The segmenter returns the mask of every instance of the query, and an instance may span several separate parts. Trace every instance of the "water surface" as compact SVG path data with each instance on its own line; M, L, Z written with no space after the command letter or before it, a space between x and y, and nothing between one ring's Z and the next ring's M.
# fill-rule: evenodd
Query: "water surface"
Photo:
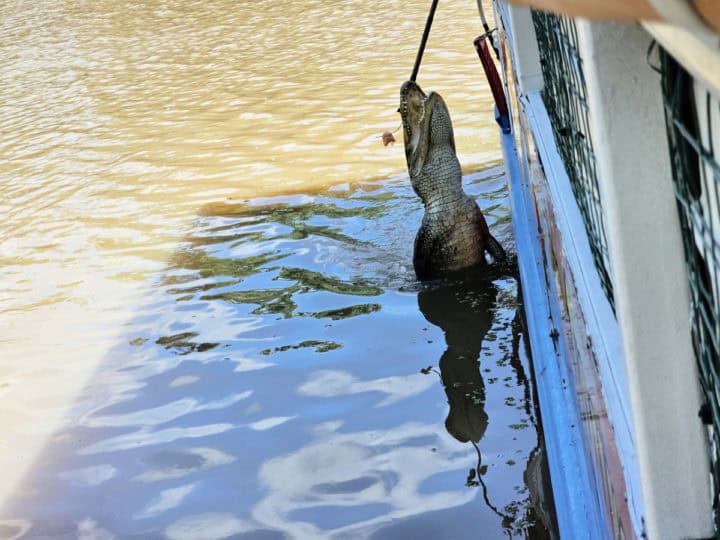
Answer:
M408 186L401 146L384 148L376 136L397 125L397 91L410 69L427 6L392 2L202 2L128 3L61 1L0 4L0 209L5 217L0 229L0 461L4 476L0 491L0 537L51 538L266 538L545 537L537 517L548 513L537 427L514 278L507 276L425 290L415 284L408 261L422 209ZM472 4L449 0L439 11L419 82L442 92L451 110L469 191L476 195L501 241L510 244L509 213L489 99L471 43L480 29Z
M39 534L72 537L81 526L95 534L179 538L213 537L282 538L412 538L422 531L426 538L477 538L477 527L482 527L482 538L548 537L541 520L551 514L518 302L517 284L512 276L491 273L462 281L419 286L409 266L413 229L406 224L419 222L422 210L405 178L354 186L340 186L322 194L215 203L205 206L165 268L155 274L134 317L123 325L127 341L113 348L73 408L76 420L55 435L5 512ZM492 226L507 245L507 196L502 169L496 168L466 178L468 192L479 197Z

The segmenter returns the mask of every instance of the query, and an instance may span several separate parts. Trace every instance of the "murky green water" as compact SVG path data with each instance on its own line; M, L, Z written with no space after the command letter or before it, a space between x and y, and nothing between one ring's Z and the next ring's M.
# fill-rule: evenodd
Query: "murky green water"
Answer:
M169 2L162 3L54 0L46 3L0 3L0 211L0 410L0 538L291 539L547 538L552 516L515 278L505 275L478 276L471 282L419 287L411 271L412 242L421 217L421 205L409 187L401 145L384 148L376 136L397 125L397 92L411 66L427 6L394 2ZM508 201L489 96L471 42L480 29L473 3L448 0L438 11L420 82L443 93L452 113L467 190L478 198L496 237L512 246Z

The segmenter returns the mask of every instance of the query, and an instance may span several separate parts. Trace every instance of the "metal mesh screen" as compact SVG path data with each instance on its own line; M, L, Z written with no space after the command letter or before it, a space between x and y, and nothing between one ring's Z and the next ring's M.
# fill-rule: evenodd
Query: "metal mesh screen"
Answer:
M667 130L672 170L687 266L691 303L691 323L692 337L705 399L701 415L710 428L716 529L720 523L718 513L718 494L720 490L720 174L720 101L698 82L667 53L660 50L661 71Z
M611 305L614 309L613 289L609 271L609 259L597 178L596 163L590 132L588 107L582 61L577 44L577 34L574 21L569 18L533 10L532 15L540 53L540 61L544 80L543 99L551 121L557 146L563 159L573 192L581 212L602 286Z

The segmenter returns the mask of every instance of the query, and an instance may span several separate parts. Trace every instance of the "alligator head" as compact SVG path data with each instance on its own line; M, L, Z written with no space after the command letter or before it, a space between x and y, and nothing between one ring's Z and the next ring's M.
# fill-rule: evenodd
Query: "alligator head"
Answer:
M432 145L450 143L453 155L455 151L454 138L449 112L441 96L433 91L426 95L417 83L408 80L401 86L400 95L400 106L398 110L401 116L403 130L405 151L408 169L411 179L419 175L428 159L428 153Z

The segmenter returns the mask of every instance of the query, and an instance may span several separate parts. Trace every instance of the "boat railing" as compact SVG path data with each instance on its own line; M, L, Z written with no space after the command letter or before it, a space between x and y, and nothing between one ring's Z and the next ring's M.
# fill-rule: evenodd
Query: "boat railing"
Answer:
M573 19L541 11L533 11L532 16L539 48L541 52L540 62L544 83L542 96L550 118L557 147L563 159L572 188L582 216L601 284L609 302L613 307L613 290L610 268L608 248L599 189L595 154L590 129L589 111L583 67L583 60L578 48L577 30Z
M658 69L661 73L670 160L681 229L690 295L691 336L704 398L700 414L708 429L710 441L716 531L720 531L720 516L718 512L720 501L720 98L720 88L710 88L703 79L696 78L664 49L660 48Z

